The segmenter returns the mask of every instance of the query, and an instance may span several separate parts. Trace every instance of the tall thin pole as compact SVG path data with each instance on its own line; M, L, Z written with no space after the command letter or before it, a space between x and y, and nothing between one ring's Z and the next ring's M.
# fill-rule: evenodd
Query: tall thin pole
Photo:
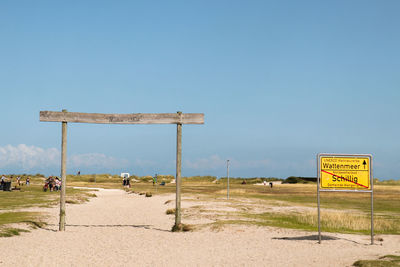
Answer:
M371 245L375 244L374 243L374 220L373 203L373 189L371 189Z
M67 122L62 122L62 140L61 151L62 149L61 156L61 182L62 184L60 194L60 208L59 227L59 231L65 231L65 219L66 215L65 208L66 184L66 171L67 149ZM62 110L63 112L67 112L67 110Z
M178 122L177 127L177 140L176 161L176 200L175 221L175 227L173 227L177 230L181 230L181 171L182 149L182 124ZM182 116L182 112L176 112L181 116Z
M155 182L156 190L156 194L158 191L158 181L157 174L155 174Z
M321 244L321 235L320 218L320 172L319 167L317 169L317 197L318 215L318 243ZM319 164L320 158L318 155L317 160L317 166L320 166Z
M229 201L229 160L227 160L227 198Z
M318 207L318 243L321 244L321 229L320 222L321 224L320 219L320 198L319 183L317 185L317 195L318 201L317 199L318 205L317 203Z
M370 157L370 167L369 165L370 171L371 189L371 245L375 244L374 243L374 214L373 209L374 209L373 205L374 203L373 184L373 178L372 161L372 157Z

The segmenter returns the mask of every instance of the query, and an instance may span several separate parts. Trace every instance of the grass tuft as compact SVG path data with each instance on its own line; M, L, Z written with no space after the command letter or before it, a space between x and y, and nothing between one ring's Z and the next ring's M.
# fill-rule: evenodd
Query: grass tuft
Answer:
M40 228L42 228L48 224L46 222L38 221L34 221L30 220L28 221L24 221L24 223L26 223L30 225L35 229Z
M167 215L175 214L176 210L175 208L170 208L172 209L167 209L166 212Z
M177 224L179 225L174 225L171 230L173 232L185 232L192 231L194 230L194 226L193 225L181 224Z
M0 229L0 237L10 237L20 235L21 232L29 232L28 230L16 228L2 228L4 229Z
M195 230L194 229L194 226L193 225L183 224L182 231L186 232L191 231Z
M353 266L362 267L389 267L400 266L400 256L392 255L387 255L380 258L376 260L359 260L353 263Z

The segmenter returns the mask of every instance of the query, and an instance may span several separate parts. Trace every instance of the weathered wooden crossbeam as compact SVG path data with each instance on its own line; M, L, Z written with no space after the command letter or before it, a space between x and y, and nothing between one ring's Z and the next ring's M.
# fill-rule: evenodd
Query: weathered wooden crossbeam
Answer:
M162 113L143 113L121 114L112 114L90 113L68 112L44 111L40 111L40 121L47 122L62 122L85 123L108 124L204 124L204 114L202 113Z

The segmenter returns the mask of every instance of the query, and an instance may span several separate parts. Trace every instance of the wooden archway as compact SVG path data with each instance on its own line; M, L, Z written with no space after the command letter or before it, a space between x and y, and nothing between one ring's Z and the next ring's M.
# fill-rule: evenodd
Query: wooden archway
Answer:
M61 162L61 173L62 187L60 193L60 204L59 227L59 231L65 231L65 220L66 214L65 210L66 168L66 161L67 157L66 153L67 149L67 123L85 123L108 124L177 124L176 167L176 198L175 229L181 229L181 176L182 140L182 124L204 124L204 113L189 113L185 114L181 112L173 113L144 113L122 114L111 114L89 113L67 112L67 110L63 110L62 112L50 111L40 111L40 121L45 122L62 122L62 128Z

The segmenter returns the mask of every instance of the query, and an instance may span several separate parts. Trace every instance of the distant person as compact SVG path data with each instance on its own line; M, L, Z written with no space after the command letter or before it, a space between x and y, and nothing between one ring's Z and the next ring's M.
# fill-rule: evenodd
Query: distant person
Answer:
M30 179L29 175L26 179L26 185L29 186L30 184Z
M128 176L126 179L126 185L129 189L131 187L130 183L130 179Z
M16 181L17 179L17 185L20 186L20 182L21 178L20 176L17 176Z
M59 178L57 182L58 190L61 190L62 184L62 182Z
M49 178L45 180L45 183L43 187L43 191L46 192L48 190L49 186Z
M80 176L80 171L78 171L77 175Z
M271 189L273 187L273 183L271 182L269 184Z
M124 175L123 180L123 186L126 186L126 177Z
M58 177L56 177L54 183L54 191L58 191L59 189L59 181Z
M2 176L0 179L0 187L2 190L5 186L6 177L3 175Z
M265 187L267 184L267 183L264 179L263 184Z
M49 183L48 184L50 192L53 191L54 183L54 179L51 175L49 178Z

